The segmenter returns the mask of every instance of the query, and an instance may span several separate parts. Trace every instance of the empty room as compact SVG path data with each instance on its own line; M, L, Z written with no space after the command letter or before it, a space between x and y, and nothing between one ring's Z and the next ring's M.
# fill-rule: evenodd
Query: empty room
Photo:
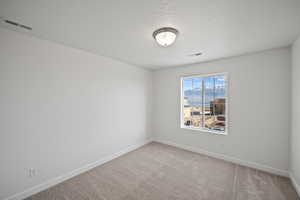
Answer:
M0 0L0 200L300 200L300 0L233 0L219 1L197 0L130 0L126 1L106 0Z

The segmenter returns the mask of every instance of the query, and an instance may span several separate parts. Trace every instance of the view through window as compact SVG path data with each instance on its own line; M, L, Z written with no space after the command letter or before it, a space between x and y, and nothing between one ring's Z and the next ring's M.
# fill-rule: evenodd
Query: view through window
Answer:
M226 133L226 114L227 110L226 105L226 78L227 78L225 74L220 74L216 75L202 76L197 76L182 78L182 128L192 128L202 130L206 130L221 133Z

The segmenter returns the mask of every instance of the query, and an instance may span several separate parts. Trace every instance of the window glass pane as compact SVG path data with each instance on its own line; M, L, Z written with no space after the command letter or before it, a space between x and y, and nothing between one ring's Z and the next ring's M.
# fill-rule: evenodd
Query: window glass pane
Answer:
M217 110L215 111L211 111L211 113L205 115L205 128L216 131L220 131L224 132L226 127L225 128L226 123L225 110L225 104L212 104L211 107L212 110Z
M219 131L225 131L225 126L226 122L225 115L226 108L225 107L225 77L223 76L213 76L215 77L211 77L205 78L205 108L207 112L205 114L205 128L212 130Z
M212 102L214 99L214 94L215 96L214 89L214 84L215 86L214 81L215 81L214 77L205 77L204 79L205 95L205 106L209 106L210 102Z
M193 79L191 78L187 78L183 79L183 114L184 125L190 127L192 127L191 107L193 87Z
M183 91L184 95L183 100L183 115L184 125L190 127L199 127L201 126L202 118L201 111L202 107L202 78L185 78L183 81Z
M215 97L218 98L225 98L225 77L224 75L222 76L216 76L215 79Z
M192 100L191 105L195 107L201 107L202 105L202 78L193 78L192 81L193 81L192 83L193 87L192 94Z
M202 78L193 78L193 90L192 94L191 111L191 115L193 127L196 128L202 127Z
M211 102L213 102L214 98L214 78L212 77L205 77L204 80L204 96L203 113L205 116L210 116L212 114L211 111ZM208 117L205 117L205 118L206 119Z

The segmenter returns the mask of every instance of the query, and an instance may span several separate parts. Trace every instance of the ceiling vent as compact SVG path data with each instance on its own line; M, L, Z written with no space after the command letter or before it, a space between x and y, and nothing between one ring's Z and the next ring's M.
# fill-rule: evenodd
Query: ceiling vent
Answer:
M5 19L3 19L3 23L4 22L7 24L18 27L24 29L28 30L32 30L32 27L27 26L14 21L9 20Z
M195 56L199 56L203 54L200 52L192 54L188 55L194 57Z

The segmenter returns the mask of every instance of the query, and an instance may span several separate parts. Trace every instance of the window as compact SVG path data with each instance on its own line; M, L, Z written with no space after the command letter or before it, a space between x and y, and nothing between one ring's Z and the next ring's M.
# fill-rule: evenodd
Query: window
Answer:
M183 77L181 80L182 89L181 122L181 127L191 129L211 132L223 134L227 133L227 105L227 74L216 74L214 75L203 75L188 77Z

